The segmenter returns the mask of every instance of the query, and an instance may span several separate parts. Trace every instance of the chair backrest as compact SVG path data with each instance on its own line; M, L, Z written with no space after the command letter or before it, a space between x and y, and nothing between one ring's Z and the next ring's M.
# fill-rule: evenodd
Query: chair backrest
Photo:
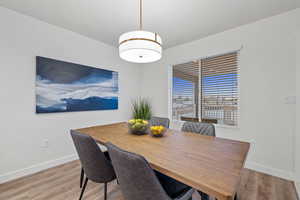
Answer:
M204 135L212 136L216 136L215 133L215 128L213 124L200 122L185 122L181 130L187 132L192 132Z
M82 165L85 174L86 174L87 178L92 180L98 183L104 183L109 182L115 179L116 177L114 170L111 163L105 156L93 138L87 135L85 135L73 130L71 130L71 135L75 146Z
M141 156L133 153L127 152L121 149L110 143L107 144L109 154L111 158L123 194L126 200L171 200L162 187L153 170L145 159Z
M151 117L150 121L150 125L153 126L159 126L161 125L167 128L169 128L170 120L168 118L156 117Z

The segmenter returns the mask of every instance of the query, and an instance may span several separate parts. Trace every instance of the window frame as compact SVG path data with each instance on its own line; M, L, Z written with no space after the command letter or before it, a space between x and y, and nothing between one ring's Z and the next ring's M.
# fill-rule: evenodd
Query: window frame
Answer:
M238 116L236 125L218 124L214 124L216 128L240 129L241 115L241 106L240 108L241 94L240 90L241 84L240 80L241 78L241 72L240 74L241 68L241 58L242 56L241 51L244 47L242 45L239 49L235 50L228 51L224 51L223 53L214 54L212 55L189 59L186 59L176 64L169 64L168 67L168 91L169 89L168 96L168 116L171 122L182 125L185 121L179 120L174 120L172 115L173 111L173 105L172 107L173 101L173 66L197 60L199 60L207 58L220 56L236 52L238 56L237 59L238 65L237 70L238 74L237 79L238 87L237 85L238 97L237 103L238 111L237 109ZM202 103L199 103L200 107L202 106ZM198 82L202 84L202 80ZM198 99L201 101L202 97ZM199 113L200 115L203 113ZM201 78L200 75L199 78ZM200 87L199 90L200 92Z

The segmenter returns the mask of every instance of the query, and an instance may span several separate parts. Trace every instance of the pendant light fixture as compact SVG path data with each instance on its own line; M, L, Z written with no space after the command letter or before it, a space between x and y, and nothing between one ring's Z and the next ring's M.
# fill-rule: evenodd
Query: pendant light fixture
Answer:
M119 41L119 54L121 58L127 61L137 63L148 63L156 61L160 59L161 59L162 51L162 41L160 36L156 33L141 30L143 29L142 16L142 0L140 0L140 6L139 10L140 10L139 20L140 24L139 26L139 30L125 33L120 36Z

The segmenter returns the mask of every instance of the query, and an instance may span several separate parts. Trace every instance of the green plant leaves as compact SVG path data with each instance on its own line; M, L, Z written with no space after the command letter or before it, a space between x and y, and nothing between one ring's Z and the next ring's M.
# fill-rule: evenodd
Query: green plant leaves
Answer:
M133 100L132 106L133 118L135 119L139 119L150 120L150 119L152 115L151 107L150 103L147 99L141 98L139 98L134 101Z

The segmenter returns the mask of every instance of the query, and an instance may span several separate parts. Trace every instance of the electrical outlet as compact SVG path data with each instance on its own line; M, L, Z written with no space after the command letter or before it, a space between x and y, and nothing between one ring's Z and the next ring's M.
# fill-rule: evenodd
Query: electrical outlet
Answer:
M285 98L285 104L296 104L297 98L296 100L296 96L288 96L286 97Z
M46 148L48 148L49 144L49 142L46 138L45 140L43 140L41 147Z

